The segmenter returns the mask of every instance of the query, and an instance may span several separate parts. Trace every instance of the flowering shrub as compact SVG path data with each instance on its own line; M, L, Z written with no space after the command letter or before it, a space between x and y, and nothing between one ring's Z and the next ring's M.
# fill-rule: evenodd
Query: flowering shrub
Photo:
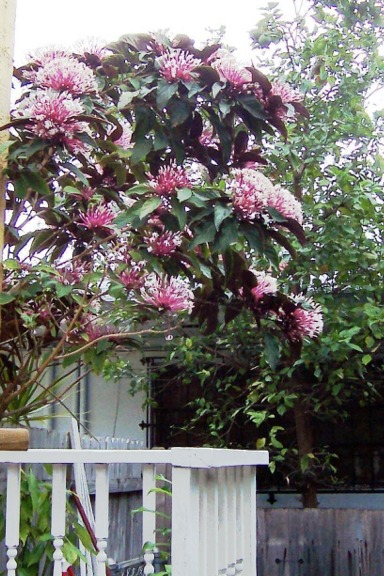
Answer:
M22 414L16 390L27 390L39 383L46 367L56 358L75 360L81 355L97 369L104 353L118 341L127 340L149 320L154 321L168 315L166 327L175 313L186 312L208 332L215 329L223 317L228 323L245 308L298 349L305 336L314 337L321 331L320 311L297 302L293 297L278 291L277 281L254 269L273 267L277 273L281 256L295 255L291 241L304 241L301 206L292 193L271 182L263 173L262 137L265 132L287 134L283 120L295 120L306 114L297 91L285 85L272 84L257 68L240 65L232 54L217 45L196 49L192 40L184 36L170 39L148 35L125 36L104 50L95 44L76 55L48 49L15 73L23 89L14 111L8 169L5 276L2 298L3 327L2 346L7 358L0 369L3 380L15 382L8 399L0 400L0 415ZM37 352L49 345L53 351L42 357ZM27 356L15 362L22 349Z

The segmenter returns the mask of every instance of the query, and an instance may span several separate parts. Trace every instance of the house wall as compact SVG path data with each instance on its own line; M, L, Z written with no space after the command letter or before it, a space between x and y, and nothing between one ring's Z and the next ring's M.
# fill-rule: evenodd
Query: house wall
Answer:
M135 395L130 394L130 378L124 378L117 382L107 381L101 376L85 372L84 368L75 365L74 373L62 380L60 388L61 392L67 389L74 380L81 378L78 383L65 392L62 400L51 405L42 410L39 415L47 420L42 424L50 430L67 433L70 429L70 418L75 414L83 431L95 436L126 438L139 442L144 448L148 445L147 428L139 425L147 422L147 409L143 405L147 396L144 391L138 391ZM146 377L147 366L138 352L130 352L129 357L130 363L137 373ZM47 382L61 376L66 373L62 367L57 365L51 367L46 377ZM37 421L36 425L41 427L42 423Z

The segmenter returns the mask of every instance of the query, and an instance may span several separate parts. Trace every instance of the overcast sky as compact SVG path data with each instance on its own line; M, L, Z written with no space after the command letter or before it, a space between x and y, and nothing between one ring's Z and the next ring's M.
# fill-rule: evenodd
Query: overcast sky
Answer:
M260 17L259 9L267 4L269 0L192 0L188 2L181 0L51 0L17 0L15 61L18 66L26 61L26 55L39 47L55 44L70 46L87 37L97 37L109 42L126 33L154 31L168 29L174 33L186 33L198 41L207 38L206 28L218 28L222 25L226 26L227 32L226 41L244 52L249 45L248 33ZM280 0L279 4L284 12L293 15L293 0Z

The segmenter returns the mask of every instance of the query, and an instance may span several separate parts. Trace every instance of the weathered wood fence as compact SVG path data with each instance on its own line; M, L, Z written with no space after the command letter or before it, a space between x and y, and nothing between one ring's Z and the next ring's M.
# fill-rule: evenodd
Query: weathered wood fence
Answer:
M384 511L374 510L340 509L262 509L258 508L258 576L384 576Z

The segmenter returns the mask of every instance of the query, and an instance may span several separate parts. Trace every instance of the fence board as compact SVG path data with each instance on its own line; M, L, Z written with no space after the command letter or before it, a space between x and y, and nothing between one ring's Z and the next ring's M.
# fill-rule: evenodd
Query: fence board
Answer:
M258 576L382 576L384 563L384 512L375 510L333 509L262 509L258 508Z

